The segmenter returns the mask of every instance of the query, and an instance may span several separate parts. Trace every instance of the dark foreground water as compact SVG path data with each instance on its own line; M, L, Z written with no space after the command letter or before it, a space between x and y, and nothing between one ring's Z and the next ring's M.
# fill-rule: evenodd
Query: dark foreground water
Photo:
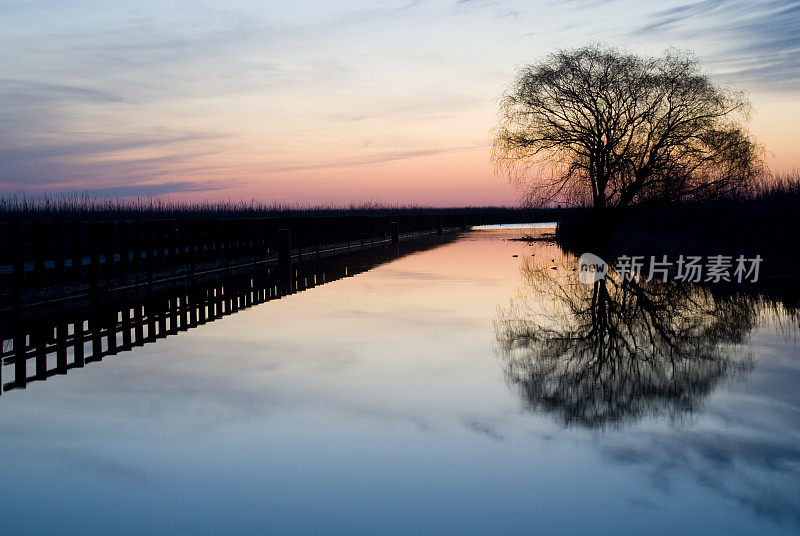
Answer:
M57 377L3 394L0 400L0 533L15 534L794 534L800 532L800 353L796 318L777 301L754 296L716 295L701 289L624 288L575 285L574 258L562 255L557 246L507 241L520 231L471 232L458 240L295 295L261 305Z

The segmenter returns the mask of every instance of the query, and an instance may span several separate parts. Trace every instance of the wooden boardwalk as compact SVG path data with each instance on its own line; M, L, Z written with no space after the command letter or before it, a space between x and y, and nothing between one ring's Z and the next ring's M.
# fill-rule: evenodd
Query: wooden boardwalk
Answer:
M24 286L5 295L8 299L0 310L0 382L1 392L24 387L31 382L45 380L102 359L209 322L242 309L361 272L412 251L429 248L455 237L461 227L432 226L399 233L399 226L388 222L381 233L359 231L345 235L330 232L327 243L301 236L296 245L291 229L275 229L274 235L258 235L245 225L244 237L231 243L224 233L177 233L191 225L172 227L173 223L151 222L148 228L160 231L133 239L120 232L116 240L91 244L81 239L89 251L89 262L76 263L75 270L58 256L52 263L52 249L25 243L25 275L5 274ZM23 236L44 236L40 227ZM44 255L28 260L28 251ZM77 258L86 259L85 248Z

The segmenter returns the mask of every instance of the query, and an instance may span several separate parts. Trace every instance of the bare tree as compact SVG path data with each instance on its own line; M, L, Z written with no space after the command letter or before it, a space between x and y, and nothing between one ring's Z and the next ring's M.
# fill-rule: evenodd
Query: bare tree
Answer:
M621 426L648 416L668 415L677 420L701 407L706 397L728 377L741 377L751 368L750 357L739 347L758 324L765 303L742 296L716 296L707 288L642 281L617 282L611 277L589 285L581 284L570 270L552 273L549 266L537 267L529 261L522 269L523 283L521 293L511 299L508 306L499 308L494 322L499 351L507 381L520 390L529 409L554 414L564 425L597 428Z
M630 205L647 200L675 201L690 198L704 198L731 193L755 180L763 170L762 149L747 130L750 106L745 94L713 84L701 69L700 61L689 52L669 50L659 57L643 57L594 44L573 50L563 50L547 57L544 61L522 67L500 101L500 121L493 140L493 160L515 185L523 189L529 204L545 204L556 199L578 203L590 202L596 208Z

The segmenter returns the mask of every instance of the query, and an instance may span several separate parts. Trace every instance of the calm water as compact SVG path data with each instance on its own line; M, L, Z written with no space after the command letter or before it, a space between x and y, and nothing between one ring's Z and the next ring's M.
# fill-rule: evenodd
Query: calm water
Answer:
M6 534L442 534L797 534L800 530L800 356L796 335L797 320L776 303L754 298L717 299L698 289L677 296L654 289L638 289L640 302L656 304L654 309L625 310L629 289L575 287L572 260L551 244L508 241L522 231L471 232L458 240L283 299L261 305L61 376L4 394L0 399L2 532ZM606 303L600 324L595 305Z

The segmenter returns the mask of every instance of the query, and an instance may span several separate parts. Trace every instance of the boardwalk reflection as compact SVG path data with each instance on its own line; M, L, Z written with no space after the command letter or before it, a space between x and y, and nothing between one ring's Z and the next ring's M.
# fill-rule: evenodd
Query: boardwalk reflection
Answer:
M523 270L524 290L499 312L496 322L496 333L507 381L519 389L531 409L552 414L565 425L593 428L622 425L648 416L667 415L678 418L699 408L707 396L726 378L740 377L750 369L751 357L740 350L748 335L758 325L765 300L738 294L719 295L706 288L647 281L619 283L611 277L588 286L581 283L569 266L539 268L530 263Z
M23 388L30 382L43 380L116 354L204 324L246 308L363 272L378 265L414 252L431 248L456 238L452 235L417 239L395 245L380 244L365 250L326 257L311 254L292 263L264 262L154 281L144 284L119 287L91 293L80 298L29 305L23 308L10 308L0 312L0 324L2 343L2 391Z

